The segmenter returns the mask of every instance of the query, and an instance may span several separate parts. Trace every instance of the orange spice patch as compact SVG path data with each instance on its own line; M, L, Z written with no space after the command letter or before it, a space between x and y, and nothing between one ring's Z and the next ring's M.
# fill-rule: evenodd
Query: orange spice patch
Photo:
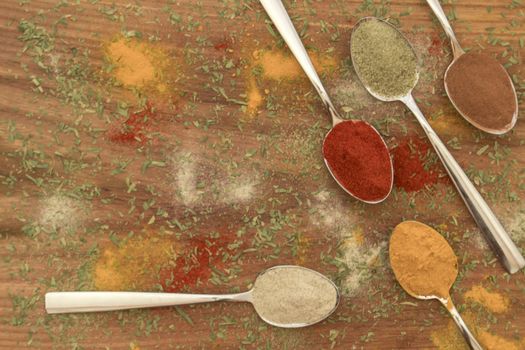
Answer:
M254 115L263 101L263 97L258 87L254 77L252 75L248 80L247 103L247 111L250 115Z
M352 236L355 242L358 246L362 246L364 243L364 237L363 228L360 226L359 226L352 232Z
M103 250L94 267L93 274L94 283L97 290L122 290L145 289L152 289L158 282L157 276L161 268L172 265L178 257L177 253L178 249L177 245L168 238L160 237L150 237L146 238L133 238L124 243L120 247L114 246L110 246Z
M297 264L302 265L306 262L308 257L309 249L311 246L311 238L307 237L300 233L297 239L297 254L296 259L295 259Z
M512 341L499 336L495 335L483 330L479 330L477 336L480 343L486 350L503 350L501 349L510 350L520 350L518 344Z
M524 343L522 339L519 343L515 341L490 333L485 326L480 325L475 316L472 312L468 311L462 314L463 318L482 347L487 350L499 350L503 349L508 350L516 350L521 349ZM469 348L453 320L449 320L447 326L433 331L432 332L430 337L434 345L440 350L468 350Z
M443 114L436 117L428 120L433 129L439 134L459 136L468 136L475 130L470 127L466 121L462 120L462 118L459 114L453 113L455 114L449 115Z
M136 39L129 39L120 37L106 45L106 58L113 67L107 71L120 83L126 87L143 89L147 88L162 93L166 91L168 87L168 68L170 65L170 61L167 55L159 48L148 43L144 43Z
M285 54L281 51L275 50L266 51L262 50L258 50L253 53L255 60L254 65L260 65L262 69L264 78L275 80L290 79L299 77L304 75L303 71L296 59L291 55ZM310 52L309 54L316 69L319 73L327 71L336 67L335 58Z
M440 350L467 350L469 349L463 337L454 322L450 319L446 327L432 331L430 338L435 346Z
M273 50L255 50L252 54L252 64L248 67L249 71L247 77L247 102L246 113L251 116L255 115L260 107L264 102L264 96L254 77L250 71L254 68L260 68L263 79L280 81L293 80L299 78L306 78L302 69L294 57L290 54L286 54L280 50L275 49ZM335 59L331 56L310 52L310 56L314 65L319 73L326 72L333 70L337 67Z
M509 301L506 297L499 293L495 292L490 292L480 285L476 285L478 286L473 286L470 290L465 293L465 298L480 304L490 311L496 313L502 313L507 311L509 306Z

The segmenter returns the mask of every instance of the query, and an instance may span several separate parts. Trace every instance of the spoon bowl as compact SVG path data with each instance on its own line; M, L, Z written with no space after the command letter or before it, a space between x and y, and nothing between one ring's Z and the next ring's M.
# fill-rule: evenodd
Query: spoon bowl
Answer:
M382 26L381 30L389 31L394 34L390 36L407 46L399 49L406 54L405 58L415 58L416 56L413 48L403 34L388 22L372 17L368 17L359 21L353 29L350 43L352 54L352 61L358 77L369 92L375 97L383 101L401 101L410 109L418 121L448 173L464 202L478 226L496 255L510 273L514 273L525 266L525 260L516 246L495 215L452 155L428 122L418 106L412 95L412 90L416 86L419 75L417 61L415 65L411 65L412 71L404 74L413 73L412 84L407 84L401 91L402 96L398 94L385 95L377 90L377 83L375 89L366 81L375 77L368 71L362 70L354 52L354 41L358 32L363 24L373 21L375 26ZM370 51L382 55L389 53L388 48L382 47L384 41L373 40L375 33L369 32L360 39L363 46L362 50L369 55L368 60L382 59L373 56ZM386 64L382 61L382 70L393 70L390 75L395 77L397 67L394 61L390 67L391 60L386 59ZM363 76L364 73L370 73L369 76Z
M255 282L253 287L249 292L251 295L251 302L260 318L271 325L283 328L296 328L309 326L322 321L331 315L338 307L340 300L339 290L333 282L325 276L318 272L307 268L291 265L280 265L268 269L259 274ZM269 310L266 309L262 300L258 296L257 289L259 285L263 284L265 278L271 278L271 273L290 272L294 271L302 270L303 273L307 273L317 277L319 283L322 284L327 291L326 295L323 295L319 298L328 298L333 301L332 306L325 308L324 312L320 312L318 317L310 319L304 322L297 322L293 321L289 322L277 321L272 313L268 313ZM308 302L300 305L292 301L290 304L294 304L304 312L307 312L309 308ZM289 284L290 294L303 292L305 291L298 291L296 285ZM280 303L287 303L290 301L285 298L283 298ZM315 304L316 300L312 300Z
M464 119L477 128L485 132L496 135L504 134L511 130L516 124L518 115L518 101L516 92L511 78L506 70L496 59L489 55L471 52L467 52L455 57L447 69L444 76L444 84L446 92L452 104ZM501 77L492 81L493 84L482 91L478 89L463 89L464 85L471 86L485 86L475 82L491 80L482 74L479 65L486 66L483 68L497 74ZM497 114L499 117L496 121L490 111L495 108L499 106ZM455 77L459 74L469 76L466 80L460 81ZM496 101L495 91L500 95L504 94L503 100ZM475 114L468 111L474 108L479 111ZM461 100L455 97L460 93L464 96ZM485 97L482 101L477 100L479 96Z
M257 276L253 288L245 292L230 294L195 294L173 293L123 292L50 292L45 294L45 307L48 314L107 311L194 304L201 303L222 301L241 302L247 302L251 303L262 320L271 325L283 328L296 328L309 326L322 321L328 317L336 310L340 300L340 296L338 288L330 279L316 271L299 266L289 265L278 265L264 271ZM273 311L264 304L264 300L258 291L259 285L263 283L262 288L268 293L268 287L263 281L273 274L287 273L290 277L290 272L308 274L312 279L312 285L306 283L300 286L305 290L313 291L317 288L324 290L327 294L322 294L319 298L329 302L320 311L318 300L311 298L298 298L297 284L293 285L285 282L281 285L286 288L282 298L280 306L293 306L303 313L316 312L316 317L299 317L292 320L287 316L283 316L291 321L284 322L274 317L268 310Z
M326 167L331 175L340 187L348 194L368 204L376 204L385 200L392 191L394 174L388 149L381 136L375 128L369 124L363 121L348 120L337 123L333 127L326 135L323 141L323 159ZM344 174L344 168L338 170L338 164L341 162L334 161L344 154L346 162L353 162L351 149L342 149L345 146L334 141L338 139L337 133L342 132L351 132L357 128L370 130L364 134L372 134L377 136L372 138L360 139L359 134L355 134L353 143L359 142L360 150L353 157L358 158L360 154L364 154L369 158L368 161L363 161L355 160L355 165L352 170L358 174L354 177L361 179L359 183L344 184L340 179ZM385 174L389 180L387 188L382 182L375 182L374 179L383 179ZM374 162L380 166L369 166L371 158L378 160ZM332 154L331 149L338 149ZM364 149L369 149L369 152L363 152ZM360 162L367 166L359 166Z
M493 57L470 52L466 53L461 47L449 22L438 0L426 0L450 40L453 53L453 60L445 72L444 82L446 91L450 101L463 118L477 128L488 133L499 135L503 134L511 130L517 122L518 108L517 94L511 78L503 66ZM492 79L492 85L486 89L466 90L465 86L471 87L475 82L486 81L491 79L482 75L480 67L498 75L500 79ZM462 81L462 84L454 83L454 76L463 69L468 81ZM495 121L489 110L496 110L499 118ZM463 99L458 99L456 95L460 91L464 94ZM495 90L505 95L494 95ZM479 97L483 95L484 99L480 102ZM468 61L469 65L462 65ZM475 107L477 113L472 112ZM475 86L484 86L482 83ZM501 97L505 100L502 104ZM499 106L494 104L500 102Z
M355 34L359 29L361 25L372 22L378 22L386 24L394 30L410 49L410 54L412 55L412 59L416 62L412 84L406 87L404 93L393 95L386 95L381 93L375 89L363 79L363 73L360 68L360 66L356 60L355 55L351 54L352 65L358 77L365 88L372 96L381 101L387 102L400 101L408 95L411 94L419 79L419 66L417 63L417 57L414 49L410 42L406 38L399 30L386 21L372 16L368 16L360 19L355 25L352 30L350 42L351 52L355 50L353 44L355 41Z
M422 223L415 221L405 221L396 226L390 238L389 251L390 262L396 278L403 289L411 296L421 300L438 299L450 313L471 349L478 350L482 349L478 342L470 331L452 302L450 295L450 290L458 275L458 265L457 258L453 250L444 237L432 228ZM418 245L412 244L417 239Z

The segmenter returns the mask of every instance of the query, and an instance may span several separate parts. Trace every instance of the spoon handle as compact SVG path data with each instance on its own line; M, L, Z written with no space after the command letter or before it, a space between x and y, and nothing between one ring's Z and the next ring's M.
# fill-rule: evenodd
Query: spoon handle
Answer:
M475 350L483 350L483 349L469 329L456 308L455 307L450 298L446 299L439 299L449 312L453 319L456 323L460 331L467 343L470 349Z
M435 15L441 24L444 30L451 41L452 48L453 50L453 54L455 59L460 56L465 52L461 47L449 22L445 13L438 0L427 0L427 2L433 11Z
M525 260L516 246L495 215L449 151L429 124L417 105L412 95L409 95L402 100L414 114L421 125L442 162L450 177L478 226L495 253L508 271L512 274L525 266Z
M341 121L342 121L322 83L310 58L281 0L260 0L260 1L268 15L303 69L324 103L331 113L332 119L334 125Z
M60 313L89 312L119 310L168 306L221 301L251 301L251 292L232 294L217 295L207 294L156 293L140 292L51 292L45 294L45 306L47 313L53 314Z

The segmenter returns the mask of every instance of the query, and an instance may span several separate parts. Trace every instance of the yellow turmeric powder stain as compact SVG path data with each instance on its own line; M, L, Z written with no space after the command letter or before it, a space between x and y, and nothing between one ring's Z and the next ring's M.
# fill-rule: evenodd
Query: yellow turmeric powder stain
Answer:
M440 134L448 135L461 136L471 135L474 129L470 127L466 121L462 120L461 116L455 114L451 115L443 114L428 120L433 129Z
M359 226L352 232L352 236L355 242L358 246L362 246L364 243L364 237L363 228L360 226Z
M120 247L114 246L108 247L102 251L94 267L93 274L93 278L96 289L101 290L121 290L144 289L150 289L158 283L158 273L160 268L174 264L177 256L177 245L167 238L151 237L146 238L133 238L124 243Z
M480 304L487 309L492 312L497 313L502 313L507 311L509 306L509 299L499 293L495 292L490 292L488 291L480 285L473 286L473 287L465 293L465 299L473 301Z
M167 55L159 48L147 43L144 43L136 39L129 39L121 37L109 43L106 47L106 55L108 60L113 66L110 72L115 78L119 82L126 87L143 89L146 88L151 88L161 93L167 91L167 70L170 65L170 61Z
M440 350L468 350L469 348L466 343L463 337L455 324L452 320L448 322L447 326L439 329L432 332L430 337L434 345Z
M482 347L486 350L499 350L503 349L508 350L517 350L523 348L525 342L522 340L518 342L490 333L485 326L481 326L475 314L470 311L468 311L463 314L463 318ZM440 350L468 350L469 348L453 320L450 320L446 327L442 327L436 330L432 331L430 337L434 345Z
M306 77L302 69L294 57L274 48L273 50L256 50L252 52L252 63L247 67L249 72L247 76L247 87L246 96L247 100L246 113L249 117L253 117L264 102L264 97L254 77L251 72L254 68L260 68L263 79L281 81L292 80L303 77ZM336 60L332 56L309 52L310 56L314 65L319 73L331 71L337 68Z
M483 330L478 330L477 338L483 348L487 350L499 350L503 349L508 350L519 350L519 345L515 342L499 336L491 334L487 331Z
M297 239L297 248L296 263L300 265L304 264L308 259L308 255L311 245L311 240L310 238L303 235L304 234L299 234L298 238Z
M286 54L279 50L257 50L252 54L255 59L254 66L260 65L262 69L264 78L275 80L291 79L304 76L303 71L299 64L293 56ZM334 58L326 55L322 55L315 53L309 52L309 54L315 67L318 72L325 72L330 70L336 68L336 63Z
M263 102L263 97L258 87L254 77L250 76L248 83L247 102L247 111L250 116L252 116L257 112L259 107Z

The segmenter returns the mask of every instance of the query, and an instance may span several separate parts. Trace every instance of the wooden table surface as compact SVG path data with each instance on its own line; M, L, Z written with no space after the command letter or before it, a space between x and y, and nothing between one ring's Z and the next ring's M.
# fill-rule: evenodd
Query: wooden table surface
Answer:
M0 349L36 348L93 349L460 349L465 347L451 320L437 302L413 300L399 288L388 265L388 237L395 224L413 218L435 227L446 237L459 257L460 275L452 291L453 299L482 344L489 349L525 349L525 277L522 271L510 277L490 252L452 185L444 177L415 192L396 187L385 203L365 205L345 195L328 175L321 158L321 143L330 126L328 114L256 0L185 1L171 0L116 1L96 0L5 0L0 3L0 181ZM414 92L428 119L479 188L521 249L525 248L524 124L520 119L512 132L499 138L478 131L456 114L444 93L442 76L451 58L450 46L425 1L351 1L286 1L286 5L307 46L336 105L349 117L364 118L377 126L392 149L408 140L424 136L411 114L401 104L375 102L358 83L350 65L348 44L353 23L365 15L389 17L408 35L421 59L421 79ZM276 329L259 320L250 305L226 303L95 314L47 315L44 309L45 291L94 290L180 291L217 293L248 289L258 272L276 264L300 264L327 274L340 285L344 298L336 313L325 322L300 330ZM521 1L456 0L444 5L462 45L473 50L485 49L507 66L516 83L523 115L525 11Z

